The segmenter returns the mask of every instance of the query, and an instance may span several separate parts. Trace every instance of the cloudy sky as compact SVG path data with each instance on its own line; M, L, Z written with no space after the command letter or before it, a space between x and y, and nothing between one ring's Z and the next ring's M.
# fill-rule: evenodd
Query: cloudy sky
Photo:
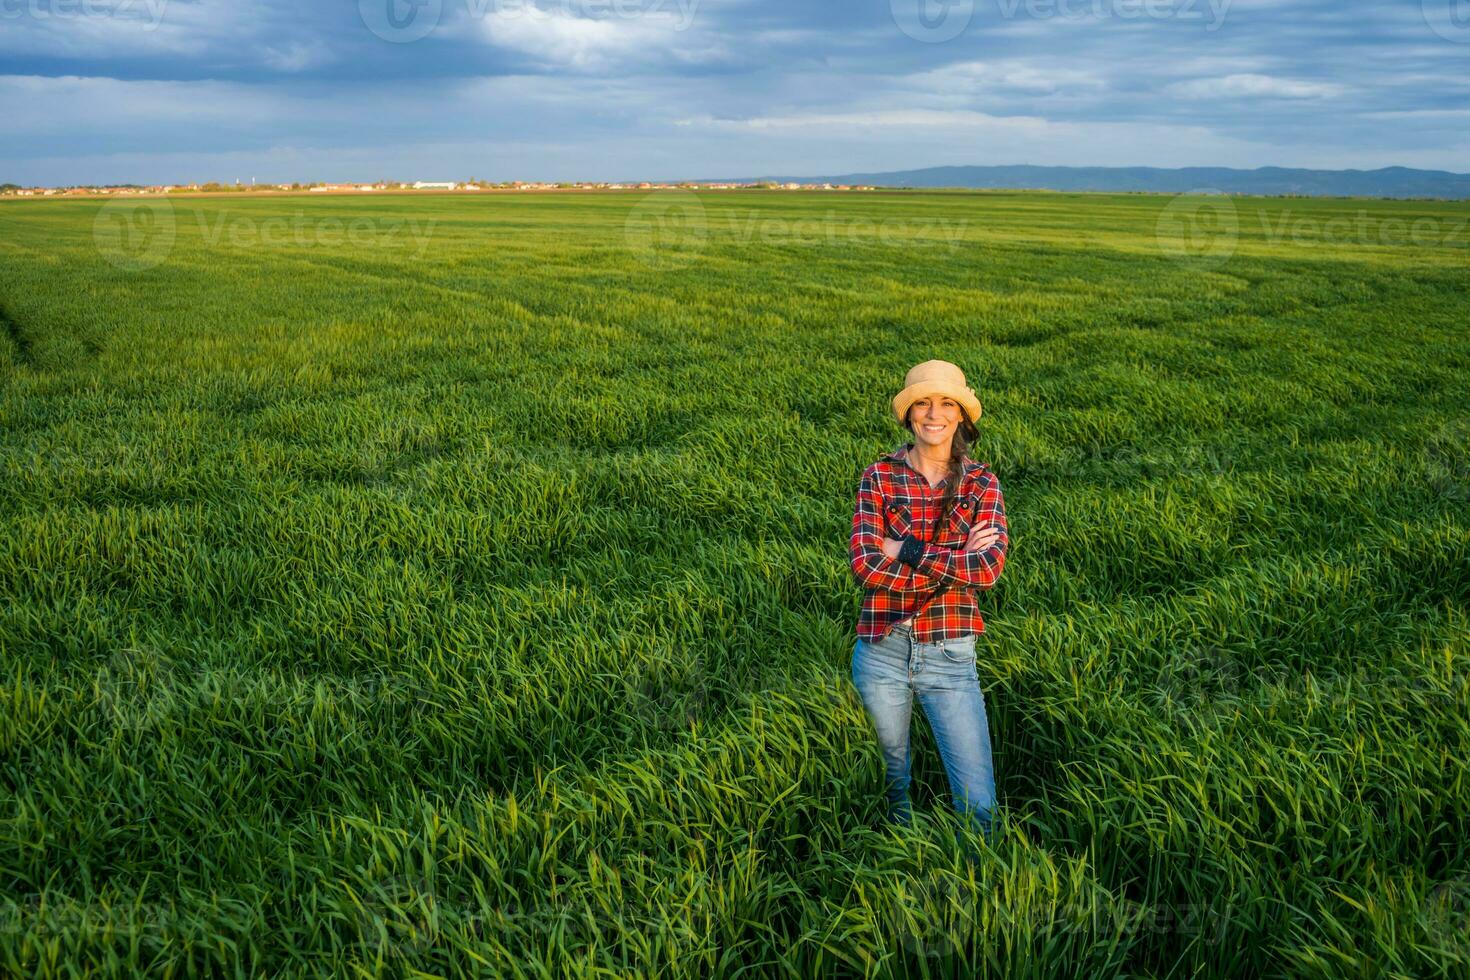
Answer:
M653 179L825 174L960 164L1018 164L1367 168L1399 165L1470 172L1470 0L577 0L0 0L0 182L41 183L431 179Z

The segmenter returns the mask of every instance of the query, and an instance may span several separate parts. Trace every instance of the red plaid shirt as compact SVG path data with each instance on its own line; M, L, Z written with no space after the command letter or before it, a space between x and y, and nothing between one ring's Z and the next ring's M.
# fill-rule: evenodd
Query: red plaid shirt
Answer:
M947 526L931 541L946 485L933 486L906 459L907 442L866 468L858 486L850 545L850 563L854 576L865 590L856 634L862 639L878 640L897 624L917 613L913 626L916 639L926 643L984 633L984 623L974 600L975 590L992 588L1003 570L1009 538L999 481L986 464L966 459L960 486ZM901 538L910 533L927 543L915 568L885 556L881 549L883 537ZM972 526L988 522L1000 528L999 539L989 548L982 551L962 551Z

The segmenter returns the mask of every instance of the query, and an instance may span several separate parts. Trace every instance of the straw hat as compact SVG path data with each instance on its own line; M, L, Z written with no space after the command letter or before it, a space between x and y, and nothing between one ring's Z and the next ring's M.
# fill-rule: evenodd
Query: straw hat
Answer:
M905 387L894 398L892 403L896 418L902 425L909 409L914 402L922 398L939 395L954 399L964 408L971 422L977 422L981 415L982 406L974 391L966 385L966 379L961 369L955 364L941 360L930 360L910 368L905 378Z

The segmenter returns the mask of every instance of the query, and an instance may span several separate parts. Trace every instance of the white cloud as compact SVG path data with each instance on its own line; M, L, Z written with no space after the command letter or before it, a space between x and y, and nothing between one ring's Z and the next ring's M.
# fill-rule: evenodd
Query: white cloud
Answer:
M63 131L124 132L146 122L164 124L206 122L235 125L265 122L281 116L280 97L250 86L209 80L187 81L122 80L104 77L0 75L0 113L6 117L6 125L15 134Z
M651 10L632 16L582 17L564 8L541 9L530 5L491 12L478 19L479 35L492 45L527 55L539 64L581 72L605 71L620 67L660 61L703 64L722 59L727 55L720 44L690 34L688 21L676 11Z
M1188 99L1243 98L1310 99L1328 98L1343 94L1348 88L1332 83L1311 82L1250 73L1242 73L1213 78L1201 78L1170 84L1164 90L1167 94Z
M263 61L269 67L281 72L294 73L319 66L332 60L333 56L329 48L316 40L307 43L293 42L278 47L269 45L263 49Z
M954 64L909 76L906 83L940 93L958 93L968 96L979 97L996 92L1026 95L1049 95L1060 91L1097 90L1105 87L1105 80L1095 72L1046 62L1009 59L989 62L973 61Z
M998 127L1012 129L1040 129L1057 125L1042 117L1028 116L997 116L970 110L891 109L883 110L799 114L738 119L718 119L706 116L680 120L677 125L729 129L761 130L766 129L856 128L931 127Z
M1431 121L1440 120L1470 120L1470 108L1459 108L1455 109L1433 109L1393 110L1366 112L1358 114L1358 118L1379 119L1418 119Z

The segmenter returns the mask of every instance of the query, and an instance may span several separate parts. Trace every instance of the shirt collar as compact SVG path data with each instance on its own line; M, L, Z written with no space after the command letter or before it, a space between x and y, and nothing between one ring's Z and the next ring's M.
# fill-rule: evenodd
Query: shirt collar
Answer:
M902 468L920 479L924 479L923 475L916 470L908 460L907 452L913 446L913 441L904 441L883 458ZM981 464L967 458L964 462L961 478L961 485L965 482L975 470L981 468Z

